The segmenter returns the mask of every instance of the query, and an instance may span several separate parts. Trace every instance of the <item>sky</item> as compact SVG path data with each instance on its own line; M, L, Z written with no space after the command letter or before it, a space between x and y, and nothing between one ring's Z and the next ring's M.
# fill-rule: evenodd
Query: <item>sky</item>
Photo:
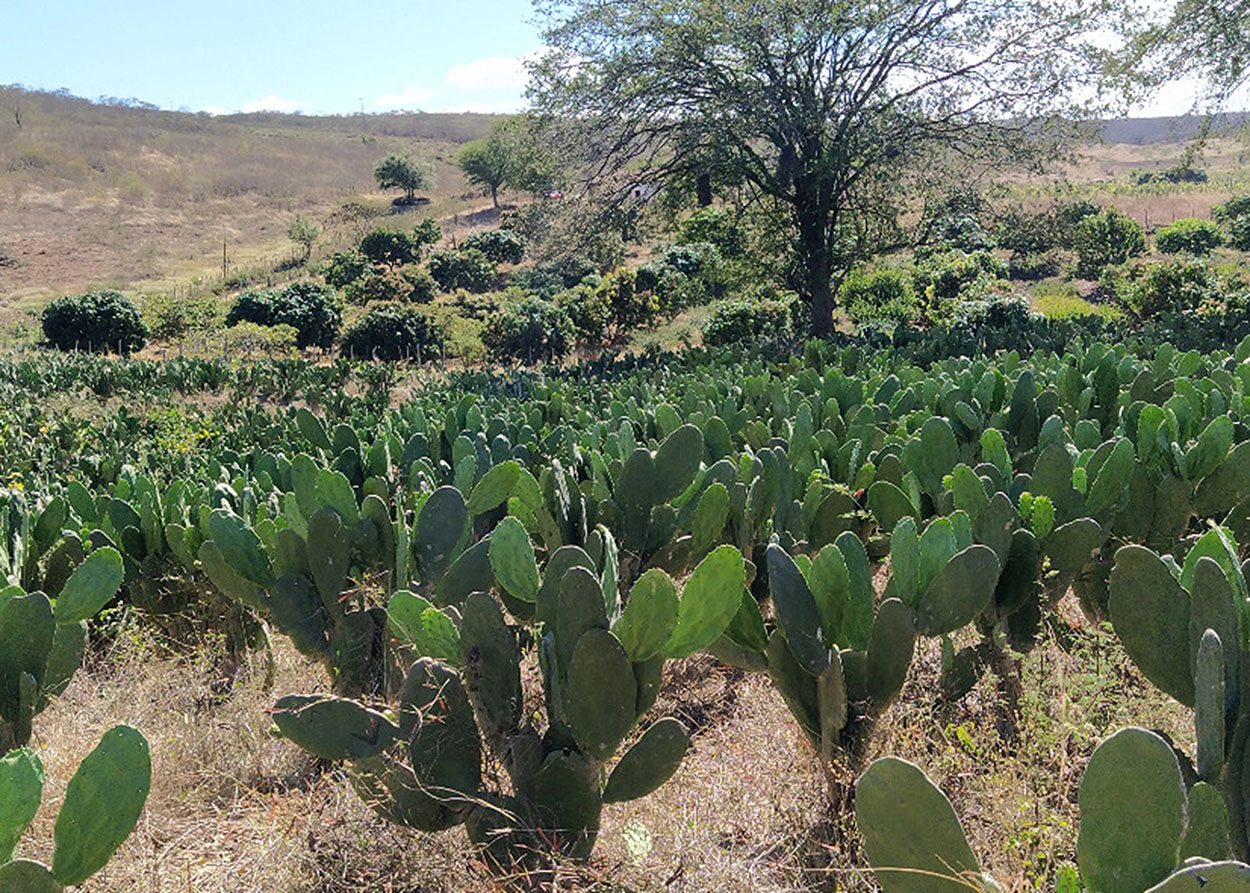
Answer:
M0 55L0 83L46 90L67 89L76 96L135 98L166 108L217 113L266 110L326 114L400 110L508 112L522 108L525 78L522 59L543 46L529 0L371 0L351 4L336 0L127 0L107 4L98 0L8 0L0 6L4 37Z
M542 41L530 0L299 0L130 0L108 4L95 0L4 0L0 20L5 34L0 52L0 83L45 90L65 89L79 97L136 98L163 108L224 113L268 110L316 115L405 110L507 113L524 107L524 58L542 49ZM1199 85L1179 80L1132 110L1135 116L1184 114L1192 103Z

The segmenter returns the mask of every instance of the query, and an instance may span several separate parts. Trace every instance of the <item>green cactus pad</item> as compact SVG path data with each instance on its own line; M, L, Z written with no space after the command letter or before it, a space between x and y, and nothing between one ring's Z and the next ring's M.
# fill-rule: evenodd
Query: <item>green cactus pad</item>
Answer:
M80 884L104 865L135 827L149 792L151 780L151 759L148 744L142 734L129 726L119 725L107 731L97 746L83 760L67 787L54 829L54 848L51 871L57 881L65 885Z
M296 648L302 653L309 656L317 656L324 653L328 639L327 618L321 600L309 579L301 575L287 574L277 579L270 596L269 605L274 624L291 639Z
M1197 768L1199 776L1206 781L1217 784L1224 762L1225 732L1225 683L1224 650L1220 638L1214 630L1208 629L1202 635L1195 662L1195 716Z
M1180 860L1198 857L1215 861L1227 858L1229 854L1229 817L1222 793L1217 785L1199 781L1188 790L1187 827L1181 846ZM1250 884L1250 875L1244 879Z
M521 601L535 602L541 583L533 545L523 524L516 518L509 516L499 523L490 536L489 557L495 578L508 593Z
M722 536L729 513L729 496L727 487L719 481L708 486L699 499L691 522L692 550L697 556L712 548Z
M270 587L275 581L270 560L260 540L252 529L247 526L243 519L228 511L220 509L210 513L207 532L225 560L239 575L262 588Z
M916 608L916 628L923 635L943 635L967 625L991 603L999 573L999 559L992 549L983 545L975 544L953 556L935 577L922 596Z
M1077 859L1083 880L1092 893L1137 893L1164 879L1176 865L1185 825L1186 795L1175 753L1161 737L1144 729L1126 728L1106 739L1092 754L1077 794L1080 813Z
M272 712L273 718L282 735L310 753L328 760L361 759L376 756L392 744L398 733L398 727L385 716L350 699L325 696L291 695L278 699Z
M665 659L662 655L658 655L648 660L632 664L637 687L636 715L639 719L654 706L658 696L662 682Z
M848 599L844 612L837 643L840 648L863 651L867 649L871 634L876 596L873 584L873 571L862 541L855 534L848 532L838 537L834 543L842 553L847 567L849 584Z
M684 725L676 719L670 717L659 720L652 724L643 735L625 754L612 771L603 792L603 801L607 803L633 800L648 795L664 784L677 770L690 745L689 735Z
M88 637L88 626L86 620L77 623L57 625L54 635L52 647L48 655L43 682L39 690L39 698L36 708L36 712L43 710L52 699L59 696L67 687L73 676L82 664Z
M800 569L791 557L779 545L771 544L766 549L768 580L778 621L796 661L813 676L819 676L829 664L829 643L822 632L821 615L811 591Z
M492 467L477 481L466 504L466 510L470 516L475 516L494 509L505 502L514 494L522 469L519 463L513 460L509 460Z
M1086 499L1086 508L1090 515L1097 516L1121 501L1126 497L1134 465L1135 452L1131 441L1121 437L1116 443L1094 479L1090 484Z
M817 680L797 663L780 630L774 630L769 639L766 653L768 660L768 672L770 679L804 732L815 746L819 746L821 729L819 696Z
M1091 554L1101 546L1105 538L1105 534L1101 526L1091 518L1080 518L1057 526L1045 540L1044 549L1052 567L1062 573L1076 573L1091 560Z
M851 582L845 557L839 546L830 544L821 549L811 562L811 566L807 573L807 582L819 613L824 642L826 645L846 638L842 635L843 619L847 612L851 594Z
M653 568L645 572L632 587L624 609L612 625L612 631L620 641L631 661L645 661L662 653L677 623L678 607L677 590L670 577L661 570Z
M43 683L48 657L53 645L56 627L51 604L44 594L36 593L13 595L0 609L0 716L12 722L17 720L22 713L21 679L24 674L32 677L37 687Z
M57 624L70 624L89 619L99 612L116 594L123 582L124 570L122 556L114 549L106 547L93 552L75 569L64 585L57 599L55 615Z
M581 754L556 751L548 754L534 780L531 793L535 829L547 849L573 859L583 860L589 857L597 837L603 802L600 794L597 768Z
M855 789L855 821L864 839L864 848L877 880L885 893L956 893L970 889L965 877L979 873L979 866L950 801L914 764L887 756L875 761L857 781Z
M1224 571L1214 559L1204 556L1197 561L1191 586L1189 634L1191 660L1196 668L1198 649L1206 630L1211 628L1219 637L1223 646L1224 684L1225 696L1237 690L1241 660L1240 633L1234 590Z
M1243 893L1250 888L1250 866L1240 862L1222 861L1188 866L1175 872L1162 882L1148 889L1145 893Z
M839 740L841 730L846 726L848 715L848 702L842 664L835 645L829 663L817 679L817 692L820 716L820 751L825 760L830 760Z
M61 893L63 887L45 866L40 863L29 860L16 860L0 864L0 893Z
M338 513L345 527L353 527L359 519L356 495L350 481L342 472L330 469L320 469L317 474L315 485L318 504L323 507L327 507Z
M637 688L632 665L619 641L607 629L589 629L578 640L569 663L563 701L565 717L583 753L591 759L602 761L610 757L635 723L637 716Z
M580 547L569 545L558 548L550 554L544 572L543 582L536 599L536 621L549 625L554 624L560 584L565 574L574 567L583 567L592 572L596 571L595 561Z
M451 562L457 557L455 552L464 536L468 515L462 494L454 487L444 486L436 490L429 496L417 517L412 548L418 572L425 583L430 583L441 577Z
M687 657L708 646L718 638L733 619L740 607L742 594L745 589L745 566L742 555L733 546L723 545L714 550L697 567L684 586L678 608L677 622L665 650L668 657L676 659Z
M890 598L882 602L875 619L867 654L865 685L868 697L879 712L889 705L902 689L913 654L915 642L915 613L898 599Z
M1194 510L1200 517L1214 517L1226 515L1246 493L1250 493L1250 441L1243 441L1235 446L1220 465L1214 471L1202 478L1197 488L1194 500Z
M1194 704L1194 686L1190 658L1189 628L1190 616L1189 597L1160 558L1145 547L1128 544L1115 553L1115 565L1110 577L1109 609L1113 626L1126 651L1140 670L1151 682L1186 706Z
M25 747L11 751L0 759L0 864L11 859L18 841L35 816L40 805L45 777L43 765L37 754Z
M1227 415L1220 415L1212 419L1198 437L1195 444L1187 452L1185 456L1186 477L1192 481L1200 480L1218 469L1225 460L1234 439L1234 427L1232 419Z
M308 558L307 546L303 537L292 528L288 527L277 531L275 537L273 569L275 576L281 577L286 574L296 574L311 577L311 569Z
M403 701L419 710L422 720L409 745L410 762L416 778L432 796L443 800L450 808L459 809L477 792L481 782L480 738L471 707L457 672L445 664L426 658L416 662L409 670L404 682Z
M884 480L878 480L871 485L867 492L867 505L877 520L879 527L887 533L892 530L903 517L915 517L918 513L908 496L894 483Z
M464 815L463 811L451 808L440 798L434 796L422 786L411 769L397 760L381 755L371 758L353 761L350 766L350 781L358 796L383 818L393 823L429 832L442 831L461 823Z
M438 581L434 599L435 603L442 607L458 605L473 592L488 592L495 583L494 573L489 560L489 539L483 539L460 554Z
M342 616L343 608L340 599L345 588L351 557L351 534L345 527L339 514L330 508L316 510L308 520L307 552L312 577L323 604L332 617Z
M677 429L661 443L654 457L654 464L659 501L672 499L679 495L690 485L699 469L703 456L704 439L700 429L688 424Z
M465 686L483 732L489 740L494 740L516 728L520 719L523 705L516 637L506 624L498 604L488 595L476 593L466 598L461 610L460 644Z
M609 626L599 581L589 569L579 567L569 570L562 578L558 595L554 627L557 661L561 674L566 673L572 659L574 650L582 636L589 629L607 630Z
M392 635L402 644L412 647L419 656L436 658L458 664L460 659L459 633L451 619L425 599L406 590L401 590L393 595L387 605L388 625Z

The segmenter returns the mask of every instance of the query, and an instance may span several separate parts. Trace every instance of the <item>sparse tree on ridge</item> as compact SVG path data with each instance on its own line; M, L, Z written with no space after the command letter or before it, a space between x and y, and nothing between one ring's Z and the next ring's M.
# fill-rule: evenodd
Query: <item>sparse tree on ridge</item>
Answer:
M405 189L404 204L415 204L415 194L418 189L427 189L433 187L433 174L429 167L415 160L411 156L392 154L383 159L376 165L374 173L376 181L381 189Z
M550 52L533 65L530 92L535 112L552 125L555 155L578 167L582 184L610 208L622 204L637 184L693 179L711 170L719 182L740 183L748 197L773 204L789 221L801 291L809 302L817 334L831 333L836 286L859 262L906 242L899 221L920 195L973 178L1000 164L1040 163L1055 154L1065 130L1058 122L1077 112L1102 70L1092 31L1113 19L1114 3L1076 0L876 0L780 0L768 3L746 0L538 0Z
M457 163L470 184L480 187L484 193L491 196L494 208L499 208L498 193L507 180L513 160L507 146L497 134L492 132L491 136L473 141L465 145L457 155Z

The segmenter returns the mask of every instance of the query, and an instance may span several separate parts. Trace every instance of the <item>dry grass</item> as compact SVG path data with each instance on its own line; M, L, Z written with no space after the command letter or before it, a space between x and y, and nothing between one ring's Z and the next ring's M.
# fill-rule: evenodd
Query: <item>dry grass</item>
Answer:
M20 855L48 859L54 815L70 773L107 727L123 721L142 729L153 746L154 785L140 826L107 867L82 889L90 891L461 891L503 889L482 867L461 828L431 836L386 824L356 798L342 774L268 734L267 706L280 694L323 688L322 673L279 640L276 649L276 684L267 691L260 662L235 674L212 642L185 656L161 654L153 635L132 624L36 722L37 742L50 776L44 807L21 845ZM765 678L733 671L704 656L673 664L654 715L679 715L694 731L694 747L672 782L644 800L605 807L599 845L589 866L564 866L545 889L625 891L809 891L871 890L847 798L854 773L844 766L834 772L836 809L816 759ZM1184 748L1192 749L1192 716L1142 681L1112 637L1062 619L1075 613L1066 605L1040 646L1020 662L1024 689L1017 734L1010 734L994 679L988 676L959 704L943 704L937 695L939 660L936 643L923 643L900 701L877 723L865 758L890 753L917 762L950 795L986 868L1010 890L1036 890L1058 865L1073 860L1077 825L1076 792L1084 764L1096 743L1117 727L1135 723L1165 730ZM651 835L651 851L635 862L624 844L626 823L641 823Z

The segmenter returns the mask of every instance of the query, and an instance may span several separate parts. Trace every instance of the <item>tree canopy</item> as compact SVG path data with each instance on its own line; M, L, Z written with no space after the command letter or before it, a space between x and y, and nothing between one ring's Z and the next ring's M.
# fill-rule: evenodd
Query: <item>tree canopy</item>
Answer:
M740 188L755 201L773 203L790 222L797 286L811 305L813 327L819 335L831 332L836 286L859 262L909 241L901 222L929 193L974 180L1000 164L1038 163L1053 156L1101 70L1091 36L1113 4L1075 0L775 0L538 0L550 52L534 65L530 91L535 110L551 128L557 156L579 166L583 187L617 209L643 188L702 178Z
M433 174L429 167L406 155L391 154L377 163L374 171L375 179L381 189L393 189L397 188L405 190L405 201L410 204L414 202L416 190L431 188L433 184Z

